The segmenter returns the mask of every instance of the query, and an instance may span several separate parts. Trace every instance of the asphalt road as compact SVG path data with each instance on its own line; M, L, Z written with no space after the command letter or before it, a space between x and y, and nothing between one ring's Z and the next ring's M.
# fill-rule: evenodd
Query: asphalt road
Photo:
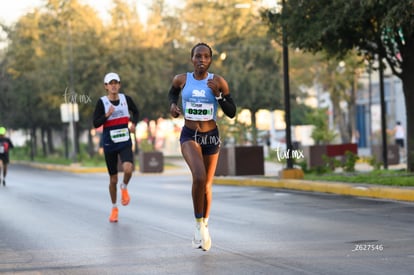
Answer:
M130 186L131 204L125 207L120 206L119 223L113 224L107 222L111 206L108 191L108 178L105 173L83 174L43 170L15 164L10 169L6 188L0 185L0 273L11 274L365 274L414 274L414 204L334 195L291 191L268 188L214 185L213 204L209 225L213 246L209 252L191 248L191 240L194 228L190 190L190 176L186 174L135 174Z

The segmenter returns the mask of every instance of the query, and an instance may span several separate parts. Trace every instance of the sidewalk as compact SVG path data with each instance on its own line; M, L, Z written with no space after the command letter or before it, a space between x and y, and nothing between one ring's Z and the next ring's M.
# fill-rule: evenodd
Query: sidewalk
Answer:
M281 189L285 189L311 192L328 193L351 196L372 198L390 200L410 202L414 202L414 188L410 187L395 187L379 185L365 184L354 184L337 182L317 181L300 180L292 179L282 179L278 178L279 173L284 167L279 164L269 162L265 162L265 177L256 177L252 176L238 177L215 177L214 184L235 185L248 186L269 187ZM357 171L368 171L372 170L372 167L364 163L359 163L355 166ZM403 169L407 166L404 164L389 167L389 169Z
M219 176L214 178L214 184L227 185L247 186L266 187L311 192L328 193L351 196L372 198L410 202L414 202L414 188L410 187L396 187L367 184L353 184L337 182L315 181L288 179L279 179L279 172L286 167L278 163L266 161L264 166L265 170L265 175L254 176ZM78 165L73 165L69 166L46 164L28 163L30 166L43 169L65 171L75 173L106 173L106 167L82 167ZM160 173L155 173L161 176L176 175L190 175L190 171L185 162L182 158L169 158L165 160L164 172ZM369 171L373 168L365 163L359 163L355 166L357 171ZM389 169L403 169L407 166L402 165L390 166ZM135 171L142 176L149 175L155 175L150 173L142 173L138 170Z
M214 184L229 185L266 187L312 192L329 193L341 195L355 196L399 201L414 202L414 188L406 187L396 187L367 184L354 184L335 182L313 181L302 180L284 179L279 179L279 172L285 168L282 164L274 162L266 161L264 166L265 172L265 176L223 176L215 177ZM168 162L173 164L175 167L164 171L165 174L190 174L189 170L183 159L178 158L171 160L169 158ZM356 163L356 171L370 171L374 168L365 163ZM404 164L390 166L389 169L403 169L407 166Z

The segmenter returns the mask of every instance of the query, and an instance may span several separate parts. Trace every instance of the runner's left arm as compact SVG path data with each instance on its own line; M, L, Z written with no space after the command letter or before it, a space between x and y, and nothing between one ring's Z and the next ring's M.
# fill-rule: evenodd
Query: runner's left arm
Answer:
M129 110L131 113L131 117L130 119L132 123L137 124L139 120L139 111L135 103L132 99L132 98L126 95L126 98Z

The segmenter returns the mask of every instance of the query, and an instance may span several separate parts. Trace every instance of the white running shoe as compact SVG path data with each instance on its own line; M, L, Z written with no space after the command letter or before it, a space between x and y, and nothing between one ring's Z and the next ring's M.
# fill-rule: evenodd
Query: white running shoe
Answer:
M202 222L200 231L202 240L201 244L201 248L205 251L208 251L211 247L211 239L208 228L208 224Z
M203 228L202 223L200 223L196 222L196 227L194 235L192 242L192 247L197 249L202 247L201 226Z

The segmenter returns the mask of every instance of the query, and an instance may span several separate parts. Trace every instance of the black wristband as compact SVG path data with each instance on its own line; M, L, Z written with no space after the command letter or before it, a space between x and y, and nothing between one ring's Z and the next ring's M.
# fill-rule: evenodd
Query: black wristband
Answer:
M169 89L168 97L170 105L173 103L177 104L178 103L179 95L181 91L181 88L176 88L178 87L171 86L170 91Z
M220 105L223 111L228 117L232 118L235 116L236 112L236 106L230 94L229 94L222 96L222 99L218 100L218 102Z

